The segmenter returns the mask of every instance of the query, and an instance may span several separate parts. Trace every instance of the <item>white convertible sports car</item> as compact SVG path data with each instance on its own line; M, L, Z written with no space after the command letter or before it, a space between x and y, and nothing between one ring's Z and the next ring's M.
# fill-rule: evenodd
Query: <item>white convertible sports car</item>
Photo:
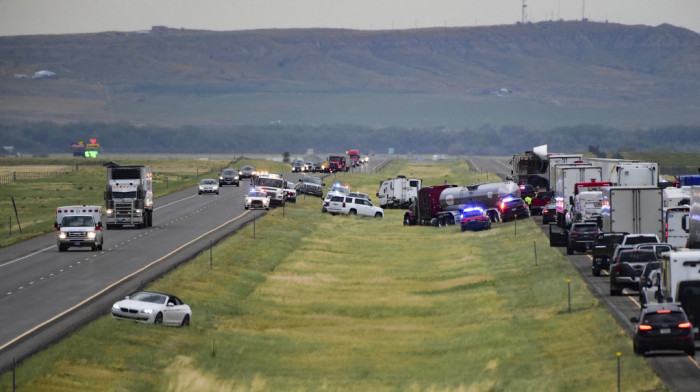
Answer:
M245 209L263 209L268 210L270 205L270 196L263 191L257 188L251 188L251 189L245 199Z
M175 296L156 292L137 292L137 293L122 300L115 303L112 308L112 316L117 319L131 320L146 323L161 324L175 326L189 326L192 313L190 307Z

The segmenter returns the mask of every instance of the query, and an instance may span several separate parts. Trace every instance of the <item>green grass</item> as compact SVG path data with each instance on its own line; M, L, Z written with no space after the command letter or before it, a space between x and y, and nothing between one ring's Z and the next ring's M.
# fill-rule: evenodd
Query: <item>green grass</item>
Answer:
M53 231L57 206L82 204L104 206L103 194L106 186L106 171L100 164L83 166L86 161L72 158L31 158L13 159L1 158L0 163L0 172L10 173L22 164L21 171L47 171L48 167L67 168L75 167L76 163L80 164L79 170L55 177L35 180L23 180L0 186L0 248L35 236ZM233 162L229 160L195 160L190 157L186 159L145 159L129 158L117 159L121 165L148 165L152 167L154 178L154 195L157 197L193 186L203 177L215 178L223 167L239 167L246 164L252 164L261 169L273 171L289 171L288 165L277 162L244 158ZM20 234L17 222L17 215L22 230ZM12 202L13 198L17 209L16 216Z
M319 198L302 197L284 213L278 208L257 221L255 240L250 226L245 227L213 249L213 268L209 269L209 254L200 256L152 284L149 289L176 293L193 307L193 326L182 329L150 326L101 317L58 344L22 363L17 372L19 390L44 391L173 391L196 390L219 391L358 391L609 391L617 387L616 352L622 352L622 388L627 391L665 389L644 360L633 355L630 340L588 290L578 274L557 249L547 247L547 239L531 219L515 223L494 224L492 231L461 233L458 227L402 227L402 210L387 210L385 219L321 215ZM410 164L395 162L378 175L344 173L341 178L355 189L373 194L380 179L400 174L423 176L429 186L433 181L466 184L476 179L463 162ZM567 279L571 279L572 311L568 312ZM0 378L0 389L10 385L10 374ZM534 263L533 238L537 243L538 265Z

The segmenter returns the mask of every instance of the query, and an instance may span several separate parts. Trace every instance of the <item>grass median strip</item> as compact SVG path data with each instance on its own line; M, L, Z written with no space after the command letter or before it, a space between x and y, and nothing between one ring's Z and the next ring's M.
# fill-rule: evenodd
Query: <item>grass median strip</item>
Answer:
M239 391L357 391L609 391L617 386L616 351L622 351L623 390L664 389L643 359L633 356L629 339L591 294L559 251L545 246L547 239L532 220L519 220L515 237L513 223L494 224L492 231L461 232L459 227L402 227L402 210L387 210L385 219L322 215L318 198L300 197L295 205L287 205L284 216L279 208L257 221L254 240L251 224L214 248L211 270L208 252L151 285L148 289L174 293L193 306L193 322L190 328L166 328L101 318L52 348L24 362L18 370L20 390ZM372 195L377 179L347 175L342 179ZM568 312L566 279L572 278L572 312ZM462 169L458 166L443 172L449 179ZM533 240L538 242L538 266L534 265ZM399 166L405 173L411 172L411 166Z

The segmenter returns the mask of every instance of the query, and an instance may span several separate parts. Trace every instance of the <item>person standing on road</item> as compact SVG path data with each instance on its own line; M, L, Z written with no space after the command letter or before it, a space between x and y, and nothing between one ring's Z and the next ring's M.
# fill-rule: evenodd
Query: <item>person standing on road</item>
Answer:
M528 206L528 210L529 208L531 211L531 206L532 198L530 196L526 196L524 199L524 200Z

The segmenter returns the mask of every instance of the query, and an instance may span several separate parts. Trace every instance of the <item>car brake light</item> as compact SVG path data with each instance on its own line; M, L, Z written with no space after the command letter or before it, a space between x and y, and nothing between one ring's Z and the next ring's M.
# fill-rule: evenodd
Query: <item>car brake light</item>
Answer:
M619 274L620 272L620 266L618 266L620 265L616 266L614 270L616 274Z
M686 322L678 325L678 328L687 329L691 328L691 326L692 326L690 322Z
M652 326L643 324L642 324L637 328L641 331L647 331L652 330Z
M574 236L574 237L579 235L579 234L575 232L570 234L572 235L570 236Z
M345 202L343 202L342 206L344 209L346 205Z
M657 314L666 314L671 313L671 310L666 309L662 309L657 311Z

